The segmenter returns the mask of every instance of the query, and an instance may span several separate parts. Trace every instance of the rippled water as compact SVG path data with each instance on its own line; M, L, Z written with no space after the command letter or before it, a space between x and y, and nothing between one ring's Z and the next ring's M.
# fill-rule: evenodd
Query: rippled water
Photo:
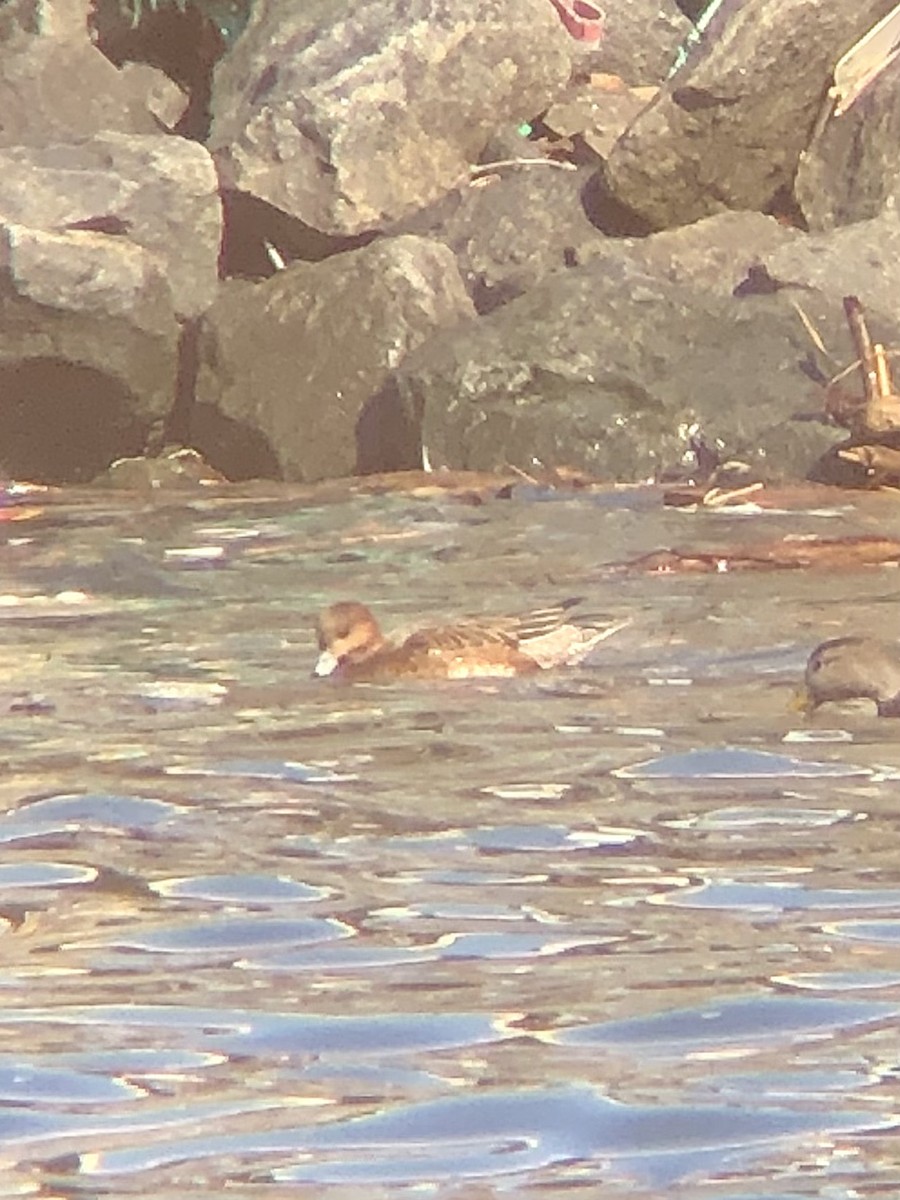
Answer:
M814 511L747 515L666 511L652 490L590 495L523 494L476 504L440 494L328 497L307 493L134 503L86 494L7 510L0 637L4 659L0 836L0 1195L319 1196L556 1197L896 1197L900 970L900 725L862 709L799 717L789 702L810 647L823 637L863 629L900 637L896 569L685 576L610 573L608 565L665 545L720 546L789 534L898 533L900 514L891 498L831 496ZM511 611L579 594L589 609L634 620L580 669L525 680L344 688L312 678L314 612L337 598L362 597L400 625L469 613Z

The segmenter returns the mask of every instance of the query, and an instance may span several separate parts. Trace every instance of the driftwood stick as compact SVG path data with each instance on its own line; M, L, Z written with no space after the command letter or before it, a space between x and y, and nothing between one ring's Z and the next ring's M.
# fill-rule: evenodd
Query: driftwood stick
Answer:
M877 371L873 343L866 324L862 305L857 296L845 296L843 302L845 315L861 369L866 403L870 404L877 397Z
M860 364L863 377L865 400L861 414L852 424L858 434L880 434L900 429L900 397L895 392L888 360L889 356L883 345L874 343L868 330L862 305L856 296L848 296L844 298L845 314Z
M864 466L868 475L872 476L891 477L896 478L900 477L900 450L885 446L874 444L856 446L838 450L838 457Z
M788 301L796 312L807 333L817 350L832 362L835 362L834 358L828 351L818 331L810 318L799 304L793 300Z
M875 372L875 395L865 406L865 422L869 429L877 433L882 433L900 428L900 399L895 392L887 355L883 345L875 344L873 348Z
M875 360L876 384L879 396L884 397L891 395L894 391L890 368L884 346L878 342L873 348Z
M574 171L578 169L575 164L566 160L558 160L545 157L513 157L484 163L472 164L469 168L469 175L472 180L478 179L484 175L507 168L525 166L543 166L566 171Z

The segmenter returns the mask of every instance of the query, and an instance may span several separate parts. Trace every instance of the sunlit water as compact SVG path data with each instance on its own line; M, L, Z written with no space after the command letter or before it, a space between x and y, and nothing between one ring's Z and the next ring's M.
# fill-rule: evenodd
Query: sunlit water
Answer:
M156 502L75 496L3 525L0 854L0 1196L326 1196L532 1197L896 1198L900 1181L895 1126L900 1110L900 726L863 709L800 717L789 704L808 651L820 638L862 629L900 637L896 570L683 575L612 574L607 566L662 546L722 546L786 534L898 533L900 513L888 499L835 497L816 512L745 515L665 511L654 491L465 502L449 496L359 496L314 503L308 495ZM590 610L634 620L581 668L525 680L344 688L312 678L314 612L335 599L361 597L399 626L477 612L504 613L578 594Z

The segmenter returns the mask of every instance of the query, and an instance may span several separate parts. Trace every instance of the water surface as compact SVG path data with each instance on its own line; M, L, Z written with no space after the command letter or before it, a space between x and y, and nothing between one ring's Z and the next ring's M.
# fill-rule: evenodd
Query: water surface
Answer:
M872 628L900 638L896 569L690 574L611 573L608 566L665 546L718 547L778 536L900 532L900 511L884 497L832 497L814 511L752 514L665 511L655 491L629 489L601 494L516 493L513 498L287 493L141 501L89 493L52 498L3 523L0 856L0 1143L5 1195L307 1196L562 1197L844 1198L896 1196L897 1030L900 1019L900 726L861 706L802 718L789 704L808 651L821 638ZM519 609L579 594L585 608L633 621L581 668L525 680L343 687L312 678L314 612L339 598L368 600L389 625Z

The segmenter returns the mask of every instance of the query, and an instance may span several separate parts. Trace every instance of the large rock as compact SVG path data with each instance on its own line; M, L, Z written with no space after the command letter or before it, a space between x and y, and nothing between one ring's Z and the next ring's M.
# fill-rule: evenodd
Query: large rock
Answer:
M656 477L683 460L691 434L699 433L724 456L741 457L770 479L803 476L839 434L814 417L822 412L823 395L800 370L813 344L793 304L798 303L836 355L847 345L840 298L851 277L834 256L831 275L819 288L810 283L821 248L800 235L754 214L727 214L680 231L633 243L606 242L587 265L555 276L476 323L437 335L411 355L368 406L367 421L382 428L383 445L393 447L396 460L379 462L382 469L414 462L420 437L432 462L458 469L494 470L511 464L527 472L539 461L548 467L575 466L603 477L634 480ZM748 284L747 268L760 262L772 264L775 280L758 295ZM900 339L900 318L879 312L878 331L888 341Z
M0 458L5 476L47 482L87 481L119 456L139 453L153 425L165 419L174 398L179 332L162 263L140 247L123 240L84 230L52 233L7 223L0 225L0 395Z
M795 185L795 194L810 229L819 231L876 217L885 205L896 196L900 171L900 59L895 59L848 110L821 122L807 150L801 157Z
M216 68L212 97L213 125L209 144L219 162L224 184L265 200L316 229L342 236L384 227L431 202L464 178L493 130L509 119L524 120L545 109L570 75L569 37L549 0L520 0L513 13L502 0L362 0L349 8L329 0L274 0L260 5L235 48Z
M192 441L214 466L233 479L268 474L305 482L354 473L356 466L356 425L366 398L380 387L389 371L433 331L475 317L451 253L443 244L409 236L381 240L368 247L315 264L296 263L260 285L237 280L225 285L220 298L204 320Z
M830 232L791 239L772 251L766 260L769 271L778 278L797 282L806 287L828 292L839 307L844 295L859 295L872 325L874 339L894 346L898 344L894 326L900 314L900 215L891 207L877 218L838 228ZM829 347L838 358L853 359L852 349L845 333L841 338L837 349ZM801 305L805 304L802 292L795 296Z
M628 0L628 3L604 4L603 36L597 43L571 42L570 51L576 69L615 74L632 86L657 84L664 80L676 59L678 51L692 33L693 25L674 0Z
M451 247L457 258L460 274L479 313L489 312L526 291L551 272L564 269L586 252L586 248L606 240L588 220L580 198L586 175L583 171L561 171L555 164L545 163L503 169L464 188L452 191L441 202L404 222L403 230L433 237Z
M178 101L179 89L161 73L147 69L119 71L90 41L87 24L88 7L83 0L10 0L0 5L0 139L0 145L56 143L86 137L103 130L149 134L159 132L158 111L169 112Z
M223 225L215 168L207 151L197 144L159 134L144 137L107 132L75 144L58 143L42 146L8 146L0 149L0 220L50 232L76 228L109 234L105 250L114 254L116 247L131 243L144 249L156 260L170 287L175 314L181 318L200 315L214 299L218 282L218 257Z
M541 124L551 135L571 142L573 151L579 161L592 162L595 166L606 159L619 138L638 115L655 96L658 89L654 87L627 88L617 77L601 76L600 85L576 79L563 95L543 116Z
M808 0L746 0L742 5L725 5L704 39L704 48L694 54L614 147L605 168L604 190L614 208L619 229L625 224L618 208L632 214L633 228L663 229L730 208L767 210L790 190L797 163L815 125L835 63L893 4L893 0L819 0L812 9ZM604 226L603 204L597 203L596 219Z
M117 457L139 453L151 430L166 420L175 399L182 321L206 310L216 294L221 218L215 171L209 154L200 146L160 135L138 136L109 132L78 142L0 148L0 390L5 398L0 417L0 453L5 470L18 477L57 482L90 479Z
M698 290L729 298L747 277L748 268L755 264L770 264L782 250L805 244L805 239L798 231L762 214L743 212L725 212L714 217L643 238L621 239L599 239L582 247L583 260L618 261L622 256L645 273L659 276L677 284L695 286Z

